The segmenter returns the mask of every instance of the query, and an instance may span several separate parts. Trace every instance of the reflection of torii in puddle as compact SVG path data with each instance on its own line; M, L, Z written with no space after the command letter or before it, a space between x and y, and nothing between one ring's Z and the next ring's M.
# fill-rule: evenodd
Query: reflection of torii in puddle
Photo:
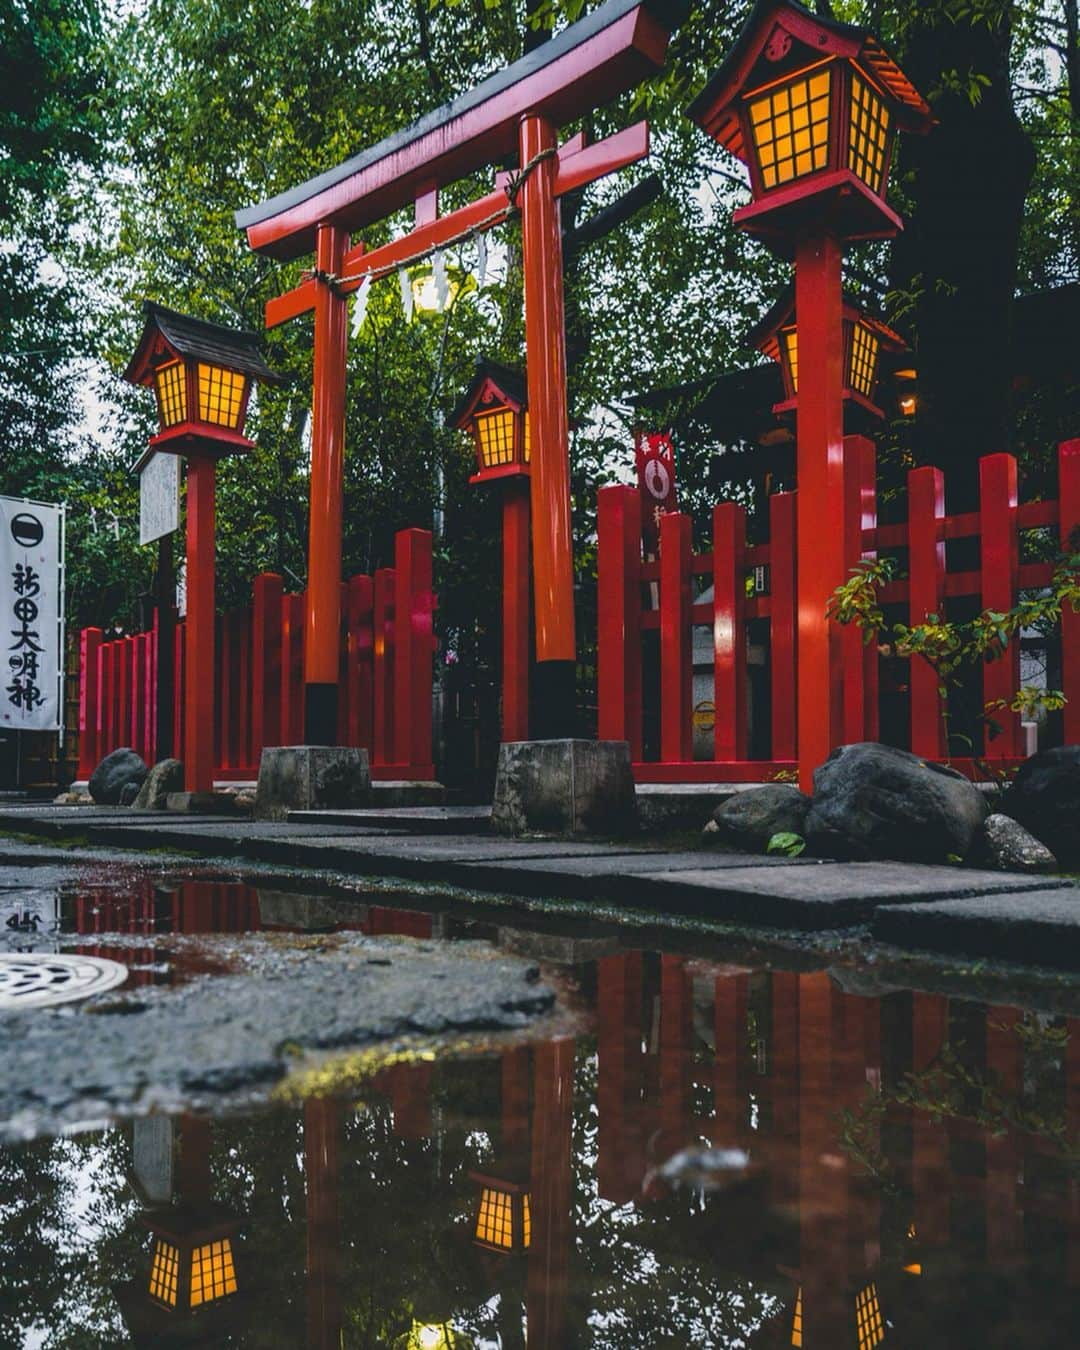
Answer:
M313 310L315 317L309 562L305 635L305 740L332 745L336 739L340 628L340 588L347 296L368 276L380 277L460 238L496 225L521 208L528 388L533 444L531 478L538 707L545 736L567 735L572 714L575 654L562 259L557 198L648 154L648 126L642 122L589 147L580 134L558 147L557 126L585 115L661 68L678 4L658 0L609 0L606 4L464 95L328 172L236 215L253 249L284 260L315 251L315 267L303 284L267 304L268 327ZM497 177L495 191L443 217L438 214L439 189L518 151L521 172ZM362 243L351 245L350 232L376 222L413 201L416 225L409 234L367 254Z

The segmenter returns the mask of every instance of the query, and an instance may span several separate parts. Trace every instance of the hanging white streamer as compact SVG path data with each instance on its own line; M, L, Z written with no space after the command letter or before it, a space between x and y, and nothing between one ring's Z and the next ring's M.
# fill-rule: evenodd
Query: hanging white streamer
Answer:
M402 305L406 322L412 322L414 310L414 304L412 284L412 279L407 269L403 269L398 273Z
M352 328L352 338L358 337L365 321L367 311L371 280L370 273L362 280L355 294L355 301Z
M447 275L445 260L442 251L436 251L432 259L432 269L436 295L437 309L440 313L445 310L449 296L449 281Z
M484 285L488 262L488 248L485 234L481 233L477 235L477 253L476 274L477 288L482 289Z

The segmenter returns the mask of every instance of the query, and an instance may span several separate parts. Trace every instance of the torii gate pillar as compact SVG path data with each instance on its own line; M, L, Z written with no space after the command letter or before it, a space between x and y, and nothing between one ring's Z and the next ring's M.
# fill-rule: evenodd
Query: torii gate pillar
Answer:
M345 381L347 346L347 298L320 279L315 294L314 355L309 532L309 555L304 654L305 707L305 742L310 745L332 746L337 744L339 663L344 441L345 437ZM321 277L341 275L350 236L339 226L320 222L316 232L316 273Z
M528 113L520 122L520 165L535 164L521 190L527 381L533 443L530 480L533 533L534 604L537 667L534 680L535 736L542 740L573 735L575 696L575 629L573 599L573 551L570 511L569 452L563 275L560 221L554 193L556 129L546 118Z

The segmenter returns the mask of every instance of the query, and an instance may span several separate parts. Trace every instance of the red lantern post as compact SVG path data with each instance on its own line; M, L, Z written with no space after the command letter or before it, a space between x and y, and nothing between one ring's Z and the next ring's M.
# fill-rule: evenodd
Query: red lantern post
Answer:
M848 241L893 237L903 224L884 198L895 130L926 131L931 121L928 105L874 36L864 28L817 17L793 0L759 0L729 57L689 109L689 116L750 168L752 202L735 212L734 221L776 252L795 261L798 374L803 393L797 402L798 700L798 752L801 786L811 791L813 771L843 739L841 642L825 615L830 596L844 576L843 530L822 524L842 521L844 509L843 411L845 364L841 270L843 246Z
M149 450L183 455L187 461L187 606L185 653L185 730L184 743L185 787L192 792L213 791L215 704L215 484L217 460L229 454L246 453L255 447L242 435L253 379L281 382L257 353L258 336L187 316L148 301L144 303L145 328L123 378L155 389L160 431L149 440Z

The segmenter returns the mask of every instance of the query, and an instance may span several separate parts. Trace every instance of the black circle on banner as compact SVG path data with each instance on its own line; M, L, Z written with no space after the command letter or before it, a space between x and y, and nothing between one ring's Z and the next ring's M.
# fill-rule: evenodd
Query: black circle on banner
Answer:
M28 513L21 513L12 518L10 525L11 533L17 544L26 547L32 547L41 543L44 535L44 527L37 517Z

